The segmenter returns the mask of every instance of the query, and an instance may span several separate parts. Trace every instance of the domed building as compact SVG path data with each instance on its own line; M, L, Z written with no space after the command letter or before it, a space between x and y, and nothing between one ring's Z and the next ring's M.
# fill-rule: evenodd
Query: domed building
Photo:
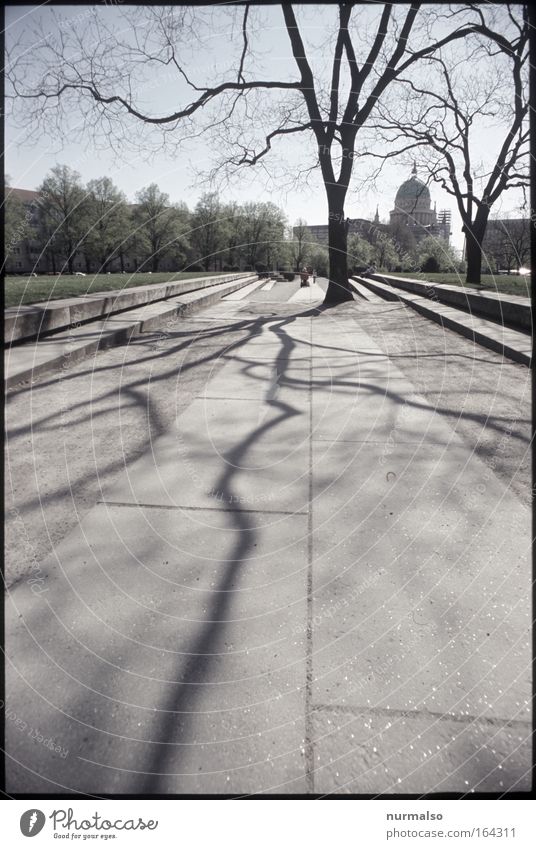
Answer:
M450 211L442 210L438 217L435 206L431 209L431 198L429 189L422 181L417 178L417 169L415 161L411 177L403 183L397 191L394 208L390 213L390 222L392 227L406 226L410 228L418 241L428 235L439 236L448 241L450 236Z
M435 204L431 209L431 198L429 189L417 176L417 167L414 161L411 177L400 185L396 195L394 208L390 213L390 224L381 222L378 207L372 220L361 218L346 218L348 235L358 234L373 244L377 233L386 233L405 245L406 241L401 239L400 228L407 228L412 233L409 241L412 245L428 236L441 237L448 243L451 233L451 211L442 209L438 214ZM328 246L328 224L307 225L307 230L312 241ZM294 237L297 238L298 227L294 227Z

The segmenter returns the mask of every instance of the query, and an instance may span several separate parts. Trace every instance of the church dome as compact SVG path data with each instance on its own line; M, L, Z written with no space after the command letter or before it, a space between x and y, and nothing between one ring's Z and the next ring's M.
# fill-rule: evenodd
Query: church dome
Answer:
M428 187L417 178L416 173L416 165L414 165L412 176L401 185L397 192L395 200L395 209L407 212L423 212L430 211L431 201L430 193Z

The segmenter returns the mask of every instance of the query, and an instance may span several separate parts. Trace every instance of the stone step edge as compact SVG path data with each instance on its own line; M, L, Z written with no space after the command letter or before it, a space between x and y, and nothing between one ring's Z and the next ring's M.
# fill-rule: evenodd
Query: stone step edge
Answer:
M4 385L6 389L73 365L99 350L127 343L132 338L144 332L158 329L170 321L182 316L187 316L220 300L224 294L228 294L241 288L257 279L257 274L247 278L227 283L216 284L204 290L187 293L171 303L167 300L160 303L162 310L156 314L152 313L159 303L152 302L119 315L113 315L98 322L99 329L95 328L94 338L82 340L77 344L76 330L69 333L75 347L70 350L53 355L48 359L16 372L9 369L9 358L17 355L17 351L27 351L30 346L34 348L48 341L54 341L54 337L49 336L41 343L37 340L26 345L13 347L5 352ZM125 323L118 327L112 327L113 323L123 319ZM88 324L78 329L87 335ZM145 311L148 317L142 316Z
M512 329L530 334L532 330L532 312L529 298L511 299L507 294L499 293L488 293L466 287L433 283L428 281L397 277L395 275L375 273L368 276L373 280L416 295L434 300L486 319L490 319L501 325L511 325Z
M219 274L201 278L187 278L183 280L147 285L85 295L7 308L4 312L4 345L16 344L34 340L66 329L75 324L101 320L113 314L185 294L247 277L251 279L251 274L242 272L238 274Z
M488 332L475 328L471 322L472 315L459 310L459 317L447 314L445 310L455 311L457 307L434 303L430 299L417 296L368 278L355 277L356 281L387 300L397 300L409 306L424 316L443 326L456 332L465 337L518 363L531 367L532 363L532 356L523 349L528 344L530 337L519 331L503 328L495 323L478 315L478 320L485 323ZM515 348L497 338L497 333L505 329L510 335L514 335L519 338L519 342L523 347Z

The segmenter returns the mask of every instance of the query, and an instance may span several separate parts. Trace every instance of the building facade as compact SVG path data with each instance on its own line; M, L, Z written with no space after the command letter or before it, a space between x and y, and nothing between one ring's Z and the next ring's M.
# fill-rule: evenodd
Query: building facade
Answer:
M10 244L6 242L4 272L9 275L48 274L66 273L65 258L58 252L53 239L43 238L41 233L42 217L42 198L39 192L30 190L7 187L5 191L5 199L9 197L21 203L24 213L21 225L16 228ZM106 270L111 273L124 271L132 273L142 266L144 271L143 257L136 256L134 249L129 249L122 255L113 256L106 265ZM89 273L87 259L84 253L81 249L73 257L73 272ZM171 257L164 256L159 260L159 271L176 271L177 262ZM135 205L129 206L133 210Z
M417 168L415 162L410 178L402 183L396 194L394 206L390 213L390 225L381 225L377 208L373 221L360 218L348 218L348 234L357 234L366 237L374 231L381 230L382 232L397 231L402 227L407 227L411 232L416 242L428 236L440 237L448 243L451 235L451 214L449 210L442 210L437 213L436 205L432 210L430 193L427 186L417 178ZM308 230L312 241L316 241L327 246L328 242L328 224L309 225Z
M482 268L493 273L498 271L515 272L530 265L530 249L531 235L530 220L526 218L505 218L501 219L489 219L487 226L485 236L482 243Z
M363 235L374 230L377 222L373 222L362 218L347 218L348 231L348 235L356 234ZM307 225L308 237L309 240L327 247L329 242L328 235L328 224L321 224L317 225ZM293 230L294 237L296 238L298 228L294 227ZM389 229L384 225L379 224L379 228L383 230Z
M12 244L5 244L5 271L9 274L26 274L31 272L40 273L45 273L49 270L47 258L43 253L40 245L36 238L40 222L40 194L35 191L12 188L6 188L5 197L11 196L22 205L24 216L12 237Z

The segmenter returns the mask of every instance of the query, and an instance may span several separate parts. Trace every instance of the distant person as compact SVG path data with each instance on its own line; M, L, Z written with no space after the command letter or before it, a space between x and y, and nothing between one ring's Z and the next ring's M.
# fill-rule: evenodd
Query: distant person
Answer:
M308 282L309 274L308 269L304 266L301 271L300 274L301 283L301 287L309 286Z
M317 273L315 268L314 270L313 268L312 272L313 284L315 284L316 280Z

